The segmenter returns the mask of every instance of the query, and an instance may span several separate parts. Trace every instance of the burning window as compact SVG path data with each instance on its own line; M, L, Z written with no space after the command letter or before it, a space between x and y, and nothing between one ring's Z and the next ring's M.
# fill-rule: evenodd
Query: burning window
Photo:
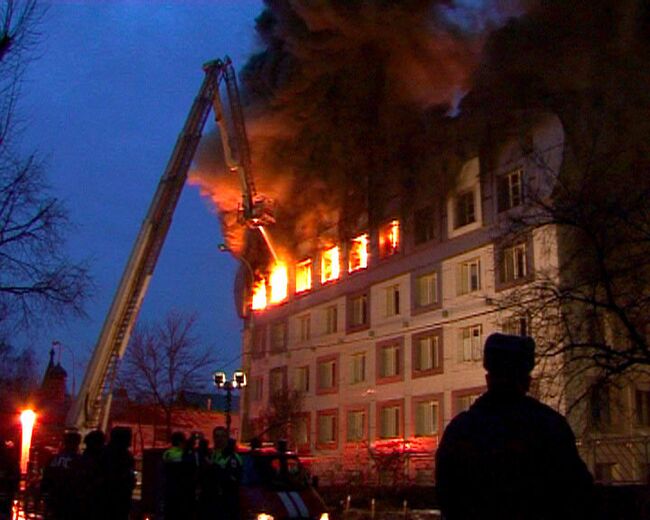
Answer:
M298 293L310 290L312 287L312 263L311 258L303 261L296 264L296 293Z
M262 310L266 308L267 304L267 286L265 278L258 278L255 282L252 288L252 295L251 308L254 310Z
M381 227L379 231L379 249L380 257L384 258L398 252L400 235L399 230L399 220L392 220L392 221Z
M352 239L350 244L349 263L349 272L351 272L362 269L367 268L368 264L368 243L369 241L368 234L364 234Z
M270 303L279 303L287 298L288 274L286 264L279 262L272 267L269 280L270 290Z
M338 279L340 275L340 265L339 250L338 246L335 246L323 251L321 261L321 282L325 283L329 281Z

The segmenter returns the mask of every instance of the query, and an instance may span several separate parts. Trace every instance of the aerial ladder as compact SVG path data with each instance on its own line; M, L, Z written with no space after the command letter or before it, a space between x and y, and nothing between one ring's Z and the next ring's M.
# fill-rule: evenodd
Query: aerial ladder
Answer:
M106 430L110 412L113 387L120 361L126 350L131 333L168 231L211 107L219 127L228 169L239 176L242 193L242 202L239 214L240 222L252 228L261 228L274 222L271 201L256 193L251 171L251 156L234 68L230 59L221 60L210 61L203 66L205 77L191 108L183 129L179 136L137 237L86 371L80 388L66 419L66 427L84 432L97 428ZM233 135L231 139L220 91L222 81L225 85ZM233 144L237 153L233 155Z

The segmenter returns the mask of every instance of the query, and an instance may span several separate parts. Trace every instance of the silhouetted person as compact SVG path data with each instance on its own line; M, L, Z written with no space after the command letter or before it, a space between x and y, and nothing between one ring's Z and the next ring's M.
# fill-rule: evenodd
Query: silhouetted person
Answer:
M534 366L534 339L527 337L493 334L487 338L484 350L484 364L488 389L470 408L453 419L445 431L436 455L436 470L437 492L443 516L446 520L498 520L586 519L592 492L592 478L578 454L573 433L564 417L547 406L527 395Z
M213 439L214 445L209 464L204 469L201 475L200 486L200 518L205 519L234 520L238 519L239 491L242 464L241 457L236 453L234 440L228 438L226 427L218 426L213 431Z
M131 442L131 429L124 427L114 427L110 434L110 440L104 451L102 459L102 464L105 494L105 505L103 509L104 518L115 520L127 520L131 506L132 493L135 486L134 460L129 450Z
M76 490L76 494L78 498L80 514L81 518L96 518L101 516L103 508L102 501L105 492L104 471L103 473L102 461L105 445L105 436L103 432L99 430L95 430L88 433L84 438L85 448L78 462L75 478L77 483Z
M18 489L20 477L19 456L18 451L13 442L7 439L0 438L0 520L9 520L11 517L12 505Z
M174 432L171 437L172 446L163 453L164 491L164 519L169 520L178 520L192 517L194 512L195 490L195 466L192 452L187 450L185 435L181 432Z
M41 492L44 496L46 504L46 518L60 520L75 519L79 517L79 505L75 494L76 482L75 476L79 459L79 447L81 440L80 434L73 432L64 433L63 445L60 451L50 461L44 470L41 485Z

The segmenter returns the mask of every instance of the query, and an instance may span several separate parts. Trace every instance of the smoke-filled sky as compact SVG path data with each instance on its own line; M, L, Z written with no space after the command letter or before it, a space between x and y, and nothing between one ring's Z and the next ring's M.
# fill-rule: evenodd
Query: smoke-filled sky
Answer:
M56 194L67 201L76 230L70 238L70 251L76 258L89 258L97 284L96 298L88 305L89 319L46 330L33 338L34 348L43 357L54 339L73 349L77 358L77 380L98 334L139 226L202 78L201 63L228 53L241 68L246 114L253 149L254 171L259 191L280 201L279 223L274 232L289 251L299 239L339 219L342 205L352 214L365 203L364 190L418 191L416 171L436 169L420 162L432 151L431 120L445 120L468 89L475 87L466 110L492 108L495 115L507 104L558 109L571 127L572 93L643 72L647 78L647 40L650 12L641 0L562 1L470 0L262 0L53 2L44 24L40 58L29 67L22 109L28 123L27 140L48 157L48 173ZM236 261L216 251L222 236L213 203L200 197L196 184L223 209L232 209L240 198L237 190L223 181L220 148L214 132L203 142L190 185L185 190L141 314L144 319L158 318L171 308L199 312L202 339L219 350L232 369L238 362L240 328L232 298ZM534 5L530 16L507 22L508 17L521 14L523 4ZM486 60L484 45L490 33L505 24L496 37L489 40ZM237 231L230 226L228 239L237 247ZM381 218L381 208L371 208L370 218Z
M65 326L48 327L26 340L44 363L52 340L58 340L75 352L77 387L82 379L83 369L96 340L141 223L203 77L201 63L229 53L238 65L255 49L254 19L261 9L261 0L176 1L123 0L115 1L52 1L41 30L43 36L37 60L29 66L20 109L26 123L25 145L36 148L46 157L48 177L56 195L66 201L75 228L69 235L69 253L76 258L88 258L96 284L95 297L87 304L88 320L73 319ZM170 308L199 312L199 332L204 342L214 347L233 368L238 364L240 323L231 297L236 261L216 249L221 240L218 220L211 205L200 197L197 188L186 186L141 313L142 319L149 320L162 316ZM65 349L61 358L71 377L71 354Z

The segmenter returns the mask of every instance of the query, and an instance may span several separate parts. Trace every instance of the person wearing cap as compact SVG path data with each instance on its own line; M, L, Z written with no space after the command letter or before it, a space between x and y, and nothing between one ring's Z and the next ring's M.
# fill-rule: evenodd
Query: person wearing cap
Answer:
M446 428L436 454L436 487L439 504L445 520L506 519L518 520L567 519L575 520L592 517L590 509L593 480L577 451L574 434L564 417L549 407L527 395L535 362L535 343L532 338L495 333L487 338L484 349L483 365L486 370L487 391L466 411L456 416Z

